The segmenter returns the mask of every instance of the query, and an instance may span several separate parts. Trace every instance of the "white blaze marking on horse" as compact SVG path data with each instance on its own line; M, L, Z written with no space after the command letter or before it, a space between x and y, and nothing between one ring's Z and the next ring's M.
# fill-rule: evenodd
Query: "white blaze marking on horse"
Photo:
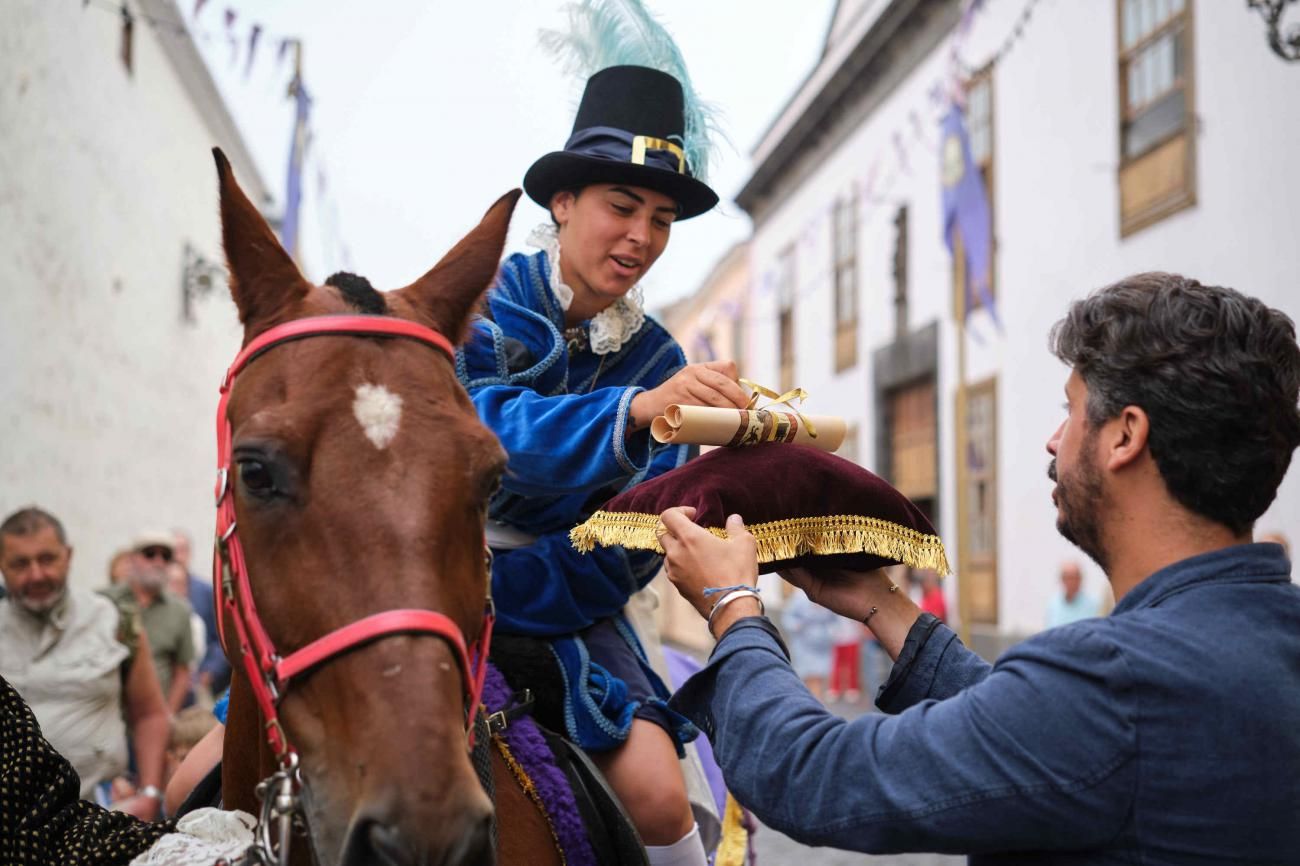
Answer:
M402 401L400 397L381 385L363 384L356 388L356 396L352 406L355 416L361 425L366 436L377 449L384 449L389 445L397 433L401 417Z

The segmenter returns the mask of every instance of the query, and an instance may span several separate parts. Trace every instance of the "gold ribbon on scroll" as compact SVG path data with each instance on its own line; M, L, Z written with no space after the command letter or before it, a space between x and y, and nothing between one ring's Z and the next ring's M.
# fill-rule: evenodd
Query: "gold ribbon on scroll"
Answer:
M736 447L767 443L794 443L807 445L831 452L837 451L847 434L847 424L842 417L805 415L794 403L806 401L809 395L803 388L794 388L782 394L746 379L740 379L739 383L750 390L751 395L746 408L724 408L670 403L652 422L651 433L656 442ZM757 405L762 397L770 401L762 406Z
M794 405L792 401L797 400L803 403L808 399L809 395L804 389L796 387L780 395L774 390L747 379L739 378L739 384L750 389L752 393L745 412L763 412L784 404L806 428L809 437L817 439L816 427ZM793 441L797 430L789 430L788 425L784 435L778 434L774 426L771 432L774 438L765 437L756 441L775 441L786 442ZM773 401L761 408L756 405L760 396Z

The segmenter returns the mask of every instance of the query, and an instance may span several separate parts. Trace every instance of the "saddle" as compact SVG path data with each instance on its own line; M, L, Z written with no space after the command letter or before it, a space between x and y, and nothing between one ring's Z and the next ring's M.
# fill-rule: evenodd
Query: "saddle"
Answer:
M536 638L499 634L494 637L490 661L517 696L527 694L528 700L507 709L505 714L510 721L525 714L531 716L571 789L598 863L644 866L647 862L643 843L621 803L587 753L580 747L557 732L564 730L564 686L560 670L545 642Z

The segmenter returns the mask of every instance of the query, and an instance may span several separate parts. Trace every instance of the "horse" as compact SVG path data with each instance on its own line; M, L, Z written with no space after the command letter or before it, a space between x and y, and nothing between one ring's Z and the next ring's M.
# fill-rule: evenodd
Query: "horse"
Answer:
M239 186L225 156L216 148L221 225L231 293L243 327L244 354L228 375L218 420L219 447L230 459L219 471L216 579L223 644L234 669L221 775L225 806L259 814L282 832L260 855L278 863L289 846L291 863L475 866L494 863L493 804L472 764L469 745L487 645L490 574L484 543L486 504L500 482L507 458L457 380L452 352L495 274L519 189L502 196L471 231L428 272L404 288L382 293L350 274L318 286L308 282ZM544 865L561 862L550 827L498 753L490 748L500 862ZM307 844L289 845L290 812L305 825ZM340 329L338 316L361 324ZM271 779L259 801L258 782Z

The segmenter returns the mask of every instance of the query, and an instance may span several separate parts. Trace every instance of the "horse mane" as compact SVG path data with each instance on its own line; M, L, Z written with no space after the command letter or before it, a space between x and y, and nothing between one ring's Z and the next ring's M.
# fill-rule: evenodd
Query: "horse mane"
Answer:
M362 314L373 315L387 315L390 311L383 295L375 289L365 277L347 272L336 272L325 281L326 285L334 286L340 290L344 300Z

